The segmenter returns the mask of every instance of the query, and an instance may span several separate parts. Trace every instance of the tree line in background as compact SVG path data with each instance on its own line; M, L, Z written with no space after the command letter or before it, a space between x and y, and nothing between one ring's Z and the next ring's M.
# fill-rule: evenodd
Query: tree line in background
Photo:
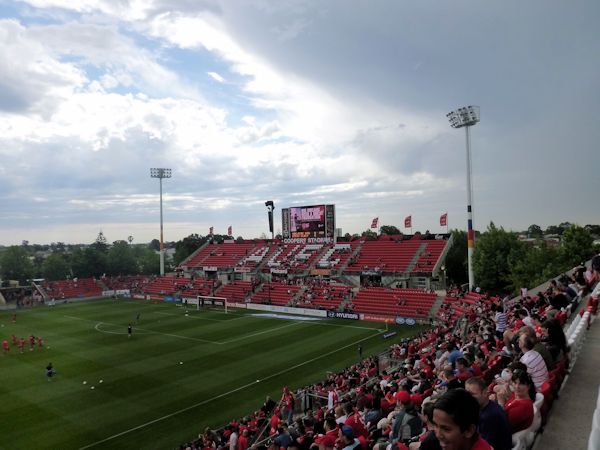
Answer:
M507 231L491 222L485 232L476 233L476 244L473 259L475 278L478 286L486 291L494 293L516 292L522 287L534 287L586 260L600 249L592 247L593 240L600 237L600 225L587 225L583 227L566 222L548 227L545 231L535 224L522 233ZM109 245L101 231L92 245L68 245L59 242L46 245L24 243L20 246L5 247L0 254L0 279L5 280L18 280L22 282L34 278L53 280L77 277L92 277L146 274L158 274L160 265L158 252L160 244L156 238L147 244L132 244L133 239L116 241ZM447 254L444 267L448 281L460 285L467 282L467 236L465 231L452 230L454 244ZM224 235L203 236L198 234L192 234L178 241L166 243L165 248L174 249L173 258L166 258L166 272L171 270L209 241L220 243L232 237ZM367 230L360 234L345 234L344 239L349 240L364 237L371 239L378 237L374 230ZM396 235L401 234L400 230L391 224L379 227L379 234ZM549 235L557 236L561 241L543 240ZM519 234L531 238L525 241L519 239Z
M600 226L590 225L583 227L567 223L554 227L548 227L546 233L532 235L529 231L538 229L537 225L530 226L527 233L518 233L507 231L491 222L486 231L476 235L473 257L473 267L476 284L487 292L502 294L518 292L521 287L533 288L558 275L586 261L592 256L600 251L599 247L593 245L594 239L600 237ZM465 231L453 230L454 244L446 258L446 271L449 281L460 285L468 282L467 267L467 235ZM549 235L557 235L561 240L547 240L542 238ZM527 234L528 240L519 239L519 234Z

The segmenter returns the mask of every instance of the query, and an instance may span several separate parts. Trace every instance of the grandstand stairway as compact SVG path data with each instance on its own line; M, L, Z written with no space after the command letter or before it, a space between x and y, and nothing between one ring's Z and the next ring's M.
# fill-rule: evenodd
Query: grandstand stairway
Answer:
M413 270L417 262L427 246L427 242L422 242L416 252L414 253L413 257L406 268L403 274L408 277Z
M337 272L340 276L341 277L343 273L346 269L351 261L355 258L356 258L364 244L364 241L358 244L354 249L352 253L348 259L344 262ZM345 279L345 281L349 284L355 284L349 281L349 279Z
M430 317L436 317L437 314L440 308L443 303L445 298L446 292L442 290L443 291L436 291L436 299L431 308L430 313Z
M210 244L210 240L207 239L201 246L186 258L179 264L179 267L186 266L188 262L192 260Z

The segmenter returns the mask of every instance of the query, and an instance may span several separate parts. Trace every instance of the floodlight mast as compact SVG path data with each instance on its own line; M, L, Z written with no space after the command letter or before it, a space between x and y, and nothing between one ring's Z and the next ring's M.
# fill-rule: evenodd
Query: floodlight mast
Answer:
M162 189L162 182L163 178L171 178L171 169L165 168L150 168L151 178L158 178L160 186L160 275L164 277L164 253L163 230L163 212Z
M474 249L473 215L472 208L471 154L470 147L470 127L474 125L480 121L480 110L479 106L468 106L459 108L447 114L450 124L454 128L465 128L466 138L467 190L467 203L468 225L467 229L468 237L468 272L469 290L473 289L475 282L472 261L472 257Z

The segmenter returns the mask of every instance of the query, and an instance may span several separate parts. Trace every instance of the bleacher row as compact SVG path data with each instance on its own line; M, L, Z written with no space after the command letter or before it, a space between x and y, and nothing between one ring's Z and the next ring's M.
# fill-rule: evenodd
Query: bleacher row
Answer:
M427 317L436 299L436 295L419 289L410 289L379 287L366 287L358 289L344 284L306 285L290 284L283 282L261 283L250 281L236 281L223 285L213 279L177 277L168 276L160 277L121 276L115 278L64 280L43 283L42 287L50 298L59 299L99 297L105 289L112 290L129 290L133 293L155 296L175 296L185 298L194 298L198 296L214 296L226 298L228 302L239 303L249 302L282 306L295 306L304 308L345 309L360 313L370 313L391 316L399 315L417 318Z
M208 244L201 248L179 266L185 270L197 270L206 267L221 269L236 268L246 270L255 270L259 265L264 273L273 269L285 270L289 273L300 273L310 268L340 270L349 273L359 273L366 270L374 270L391 273L401 273L407 271L412 262L411 273L431 273L443 252L448 240L424 240L417 238L402 240L402 236L382 236L379 240L373 241L364 240L333 244L294 244L279 242L253 241L249 242L228 242L220 244Z

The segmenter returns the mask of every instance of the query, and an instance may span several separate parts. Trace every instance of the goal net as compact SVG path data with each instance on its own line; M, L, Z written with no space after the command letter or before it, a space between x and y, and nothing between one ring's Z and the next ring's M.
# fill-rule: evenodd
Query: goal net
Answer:
M228 306L226 297L204 296L199 296L195 299L187 299L188 305L193 305L195 304L198 310L205 307L217 309L223 309L226 314L228 311Z

